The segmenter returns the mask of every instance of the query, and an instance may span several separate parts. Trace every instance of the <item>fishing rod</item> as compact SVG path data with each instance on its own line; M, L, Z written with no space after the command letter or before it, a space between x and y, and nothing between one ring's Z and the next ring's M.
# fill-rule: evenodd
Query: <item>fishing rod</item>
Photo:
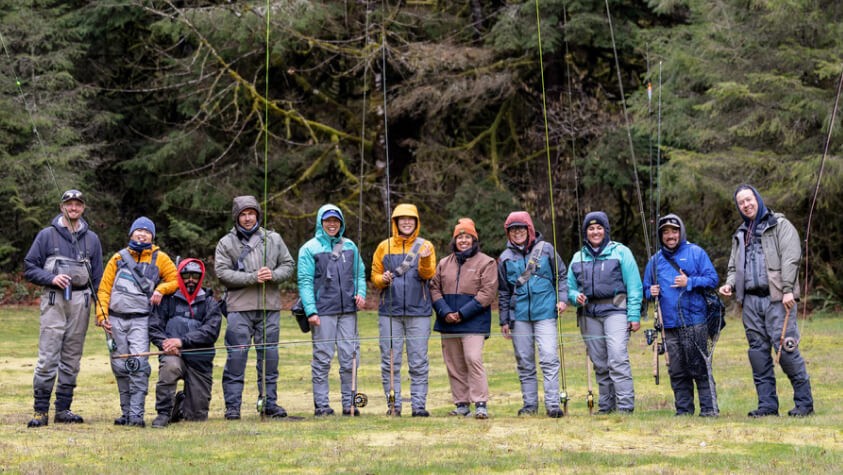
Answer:
M537 29L539 65L541 84L541 93L547 169L548 187L553 245L552 259L555 261L551 267L554 275L555 289L555 299L554 312L556 313L557 347L560 366L560 383L559 402L563 415L567 417L569 399L567 388L564 351L564 345L561 338L561 315L559 311L559 272L560 264L557 260L557 240L555 208L553 193L553 179L550 149L549 128L548 124L546 90L544 74L543 55L541 36L541 20L538 0L536 0L535 5Z
M388 130L389 126L388 122L387 101L387 56L386 13L386 2L382 0L383 17L381 21L381 61L382 65L381 82L383 98L384 138L385 178L385 198L387 222L387 255L391 253L390 238L392 229L390 193L390 164ZM389 416L397 416L394 377L394 354L393 317L390 312L388 316L389 322L388 326L389 332L389 377L387 403ZM392 290L388 288L388 300L387 307L391 308Z
M28 106L28 103L22 87L22 83L13 67L12 72L15 79L15 86L27 112L29 118L33 133L42 152L46 156L46 147L38 129L32 113L33 109ZM88 276L86 286L90 292L91 298L95 305L100 309L101 313L107 317L107 313L103 311L102 306L98 298L93 283L91 266L89 256L83 260ZM68 226L71 236L71 246L79 259L81 255L76 234L76 231L70 230L70 219L68 213L63 209L61 209L63 218L67 221ZM103 327L103 330L106 342L106 346L110 353L116 352L116 344L109 331ZM61 188L59 187L55 173L49 161L45 161L46 167L50 174L51 180L58 193L62 192ZM5 39L0 31L0 45L7 57L11 60L11 56L8 50ZM68 287L64 290L65 298L70 301L72 289L68 283Z

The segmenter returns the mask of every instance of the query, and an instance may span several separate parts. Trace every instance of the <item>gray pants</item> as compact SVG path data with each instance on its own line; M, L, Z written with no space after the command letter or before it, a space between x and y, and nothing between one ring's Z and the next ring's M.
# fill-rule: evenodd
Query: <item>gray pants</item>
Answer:
M634 390L627 345L629 338L628 324L626 314L615 314L600 318L586 317L581 318L580 329L589 353L594 368L599 391L598 409L605 411L624 410L634 410Z
M320 316L320 326L312 326L313 356L311 365L312 375L313 398L315 408L320 409L329 407L329 389L328 376L335 349L338 355L342 405L343 408L351 408L353 404L351 388L352 384L352 362L355 354L359 364L359 343L357 335L357 313L334 316Z
M227 326L225 336L225 343L228 348L228 353L222 379L222 384L226 408L240 409L249 350L253 341L256 354L257 381L259 397L264 397L264 357L266 376L265 386L266 392L265 407L269 408L277 404L278 356L279 327L280 315L278 311L259 311L229 312L227 316ZM264 314L266 323L266 330L264 336Z
M758 408L763 410L778 411L779 405L776 389L776 380L771 352L778 351L785 313L784 305L780 302L772 302L769 297L745 295L743 306L743 322L749 346L748 353L758 398ZM792 352L781 351L780 366L790 380L794 393L794 402L797 408L814 408L810 382L805 363L797 346ZM797 324L797 308L795 304L788 319L786 338L793 338L798 343L800 337Z
M111 366L116 379L119 393L121 410L123 415L131 418L143 418L145 411L145 399L148 392L148 382L151 371L148 358L148 357L116 358L111 360ZM112 326L112 334L116 347L115 354L135 354L149 351L148 322L148 317L124 318L110 316L109 320Z
M708 330L706 322L695 326L665 329L665 342L670 361L668 368L671 386L674 393L676 413L693 415L695 411L694 398L694 383L699 395L701 413L719 413L716 398L716 388L711 369L706 360L708 356Z
M169 355L160 355L159 360L159 378L156 388L156 410L158 414L170 415L173 409L178 380L184 380L184 389L185 399L181 407L184 420L207 420L212 388L212 366L208 365L207 372L190 366L179 356Z
M38 349L38 360L35 367L33 380L34 408L35 412L48 412L51 394L55 385L56 396L55 407L57 412L69 409L71 405L89 320L90 298L90 291L73 291L71 301L65 301L62 291L45 290L42 294L40 305L40 329Z
M545 409L559 408L559 387L560 361L558 355L558 345L556 319L547 319L533 322L525 321L515 321L512 325L512 337L523 401L525 407L538 408L538 389L535 353L537 348L543 378Z
M430 322L430 317L389 316L379 316L379 324L382 382L385 395L389 397L390 387L389 381L390 369L390 348L392 349L393 387L395 398L395 408L400 410L402 406L401 383L400 373L403 348L406 343L408 370L411 383L410 389L412 409L417 410L425 409L428 390L428 375L429 371L428 344L431 329Z

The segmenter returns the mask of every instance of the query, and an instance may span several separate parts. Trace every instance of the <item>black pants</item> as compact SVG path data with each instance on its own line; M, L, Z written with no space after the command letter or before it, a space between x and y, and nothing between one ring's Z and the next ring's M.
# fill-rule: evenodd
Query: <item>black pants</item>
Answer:
M708 336L706 323L704 323L693 326L665 329L665 340L670 364L668 368L671 385L675 398L675 406L677 414L694 414L695 410L694 399L694 383L699 394L701 413L719 413L716 398L716 386L711 370L706 361Z
M189 365L179 356L161 355L159 359L159 380L156 386L156 410L158 414L170 414L173 409L178 380L184 380L184 387L185 399L182 405L183 419L188 420L207 420L212 388L212 375L213 367L210 363L205 370Z

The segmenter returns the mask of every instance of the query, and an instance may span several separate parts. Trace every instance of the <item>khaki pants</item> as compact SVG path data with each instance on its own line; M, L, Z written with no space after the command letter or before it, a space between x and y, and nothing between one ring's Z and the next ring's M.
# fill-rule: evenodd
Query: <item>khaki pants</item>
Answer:
M442 334L442 351L448 374L453 399L455 403L487 402L489 396L487 378L482 359L482 352L486 335L474 335Z

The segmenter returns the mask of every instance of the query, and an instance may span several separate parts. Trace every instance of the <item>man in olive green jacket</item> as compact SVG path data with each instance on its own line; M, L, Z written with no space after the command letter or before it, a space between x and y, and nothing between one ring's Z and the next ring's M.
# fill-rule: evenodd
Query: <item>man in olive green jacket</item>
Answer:
M796 302L799 297L798 268L801 257L801 243L796 229L784 216L766 208L760 194L751 185L741 185L736 190L735 201L743 222L733 237L727 279L719 291L724 297L734 295L743 308L743 321L749 346L748 354L758 397L758 408L749 412L748 417L778 416L779 406L771 350L781 354L780 364L793 386L795 407L788 412L788 416L801 417L812 414L814 410L810 382L805 363L798 348L799 338ZM784 340L782 336L785 325Z
M249 347L254 344L257 356L258 387L264 413L273 418L285 417L287 413L277 402L278 350L281 298L278 285L293 274L294 262L281 236L277 233L260 227L261 207L254 196L240 196L233 199L232 216L236 224L218 243L215 255L215 273L220 281L226 288L227 327L224 341L229 350L222 381L226 409L225 418L229 420L239 419L243 387Z

